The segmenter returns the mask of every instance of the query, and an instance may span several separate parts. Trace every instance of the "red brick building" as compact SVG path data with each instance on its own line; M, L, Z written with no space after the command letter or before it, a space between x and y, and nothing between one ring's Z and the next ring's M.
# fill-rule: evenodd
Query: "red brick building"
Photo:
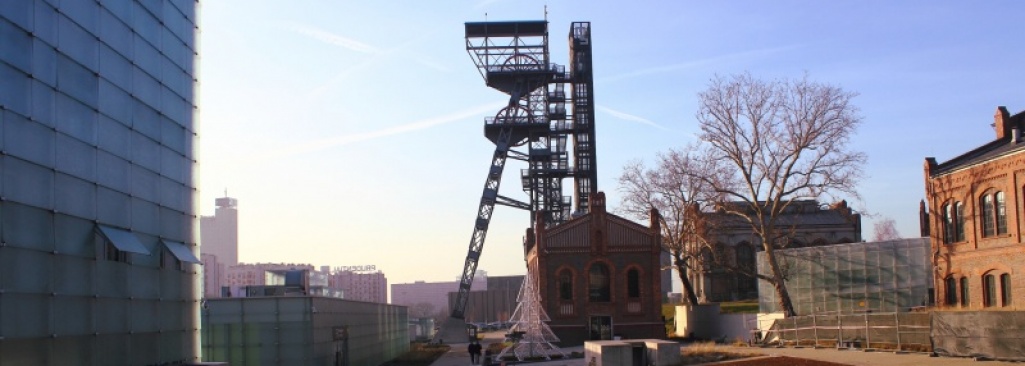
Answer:
M1021 137L1025 128L1025 111L1011 116L1005 107L998 107L995 118L996 139L964 154L939 164L934 158L927 158L924 166L927 200L931 213L922 208L931 243L937 304L941 306L980 309L986 308L1015 309L1025 308L1025 203L1025 140Z
M665 338L665 330L661 312L661 283L660 268L661 238L657 221L647 227L606 212L604 192L592 195L590 212L553 228L544 229L541 224L533 235L528 234L525 251L527 263L538 276L543 307L551 319L548 324L564 346L582 344L584 340L623 338Z

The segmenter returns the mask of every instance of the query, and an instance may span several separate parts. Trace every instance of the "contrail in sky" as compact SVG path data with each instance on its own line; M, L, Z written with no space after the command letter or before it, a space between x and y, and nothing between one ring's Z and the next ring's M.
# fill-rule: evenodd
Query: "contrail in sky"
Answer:
M380 51L377 48L358 41L353 39L322 30L306 26L297 25L290 28L296 32L310 37L326 43L342 47L354 51L362 53L376 53Z
M316 98L350 76L362 70L379 64L382 59L396 55L407 54L409 59L419 64L441 72L448 72L452 71L445 65L432 61L429 57L407 50L411 44L415 44L415 39L407 41L391 49L382 49L356 40L351 38L327 31L304 25L297 25L291 24L284 27L289 30L325 43L341 47L353 51L370 55L370 57L363 59L357 63L341 70L320 86L315 88L308 94L308 98Z
M328 44L337 46L361 53L371 54L377 56L389 56L406 53L410 56L409 59L420 64L439 71L448 72L451 70L446 66L429 60L429 57L407 50L409 46L416 43L414 37L414 40L407 41L391 49L382 49L356 40L351 38L327 31L303 25L291 25L288 29Z
M650 126L663 130L667 131L670 130L648 119L616 110L603 106L599 105L595 108L604 112L608 113L617 118Z
M272 151L265 155L252 161L265 161L271 159L278 159L361 142L369 141L385 137L413 132L437 126L455 122L472 117L480 117L485 114L492 113L506 105L503 101L479 106L443 115L424 119L401 125L373 131L330 137L306 142Z
M603 82L608 82L655 74L660 74L712 64L749 58L759 58L772 54L801 47L801 45L792 45L780 47L754 50L712 57L704 59L641 69L618 75L602 78L598 81Z

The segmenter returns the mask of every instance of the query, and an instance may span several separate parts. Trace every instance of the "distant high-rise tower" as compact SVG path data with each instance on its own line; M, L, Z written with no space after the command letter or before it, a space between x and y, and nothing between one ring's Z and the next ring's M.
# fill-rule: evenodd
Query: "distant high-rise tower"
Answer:
M229 266L238 265L238 220L237 199L226 196L215 200L216 208L214 216L201 216L200 230L201 234L201 252L215 255L219 263Z

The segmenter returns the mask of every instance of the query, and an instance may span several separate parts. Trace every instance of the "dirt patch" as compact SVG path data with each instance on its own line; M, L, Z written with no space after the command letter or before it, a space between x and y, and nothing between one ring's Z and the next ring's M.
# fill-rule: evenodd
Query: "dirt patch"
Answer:
M727 352L707 352L697 355L684 355L682 356L680 365L694 365L740 359L752 357L754 355L746 354L742 354Z
M411 346L409 351L402 355L381 365L382 366L426 366L430 365L436 360L452 348L448 345L441 345L414 343Z
M746 358L756 356L760 356L760 354L748 352L740 352L729 350L724 347L713 342L705 342L703 343L692 343L681 348L681 365L693 365L732 360Z
M729 362L722 363L719 365L727 366L848 366L850 365L839 363L822 361L782 356L776 356L772 357L751 359L745 359Z

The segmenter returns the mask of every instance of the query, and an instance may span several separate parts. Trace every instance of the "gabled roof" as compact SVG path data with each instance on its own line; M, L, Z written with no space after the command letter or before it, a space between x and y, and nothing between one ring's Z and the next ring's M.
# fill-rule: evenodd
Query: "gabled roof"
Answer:
M536 218L537 229L536 234L537 244L531 239L526 248L528 252L534 249L534 245L543 243L546 248L583 248L592 247L598 242L602 248L616 247L621 249L628 248L650 250L652 245L658 245L660 236L656 225L650 228L619 216L607 212L605 205L605 197L603 192L595 192L590 199L591 206L589 212L552 227L543 227L541 215Z
M994 126L997 130L997 138L992 141L942 163L937 164L929 170L931 176L941 175L958 169L988 161L1003 156L1025 150L1025 112L1020 112L1012 116L1007 113L1005 107L999 107L996 116ZM1001 131L1002 127L1007 131Z
M859 220L858 214L848 210L832 208L822 208L816 207L816 210L807 210L799 212L785 212L777 216L776 221L776 226L848 226ZM722 228L748 227L748 222L742 218L734 215L721 212L708 213L713 216L713 220Z
M593 212L589 212L574 218L573 218L566 222L548 229L547 231L548 235L551 235L570 230L575 227L585 225L591 221L595 213ZM649 228L636 222L611 213L605 213L605 214L608 221L618 226L644 232L649 231Z
M1005 155L1025 149L1025 139L1019 138L1019 141L1015 142L1010 141L1014 137L1007 137L995 140L945 162L938 164L932 172L933 176L943 174L961 167L968 166L987 161Z

